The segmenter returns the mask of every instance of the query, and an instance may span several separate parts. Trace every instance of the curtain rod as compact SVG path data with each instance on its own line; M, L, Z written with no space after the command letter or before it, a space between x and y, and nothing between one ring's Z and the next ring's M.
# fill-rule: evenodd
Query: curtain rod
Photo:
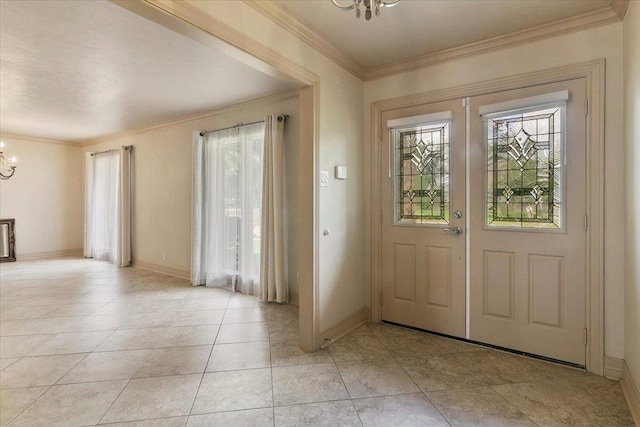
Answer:
M262 121L258 121L249 123L239 123L233 126L228 127L224 128L200 132L200 136L204 136L205 134L236 128L253 125L253 124L264 123L264 120L260 120ZM277 116L277 121L280 122L286 122L289 116L289 115L284 114L282 115Z
M110 150L105 150L103 151L90 153L91 156L96 156L94 155L102 154L115 151L119 151L119 149L108 149ZM127 146L122 146L122 148L124 148L126 150L133 148L132 144Z

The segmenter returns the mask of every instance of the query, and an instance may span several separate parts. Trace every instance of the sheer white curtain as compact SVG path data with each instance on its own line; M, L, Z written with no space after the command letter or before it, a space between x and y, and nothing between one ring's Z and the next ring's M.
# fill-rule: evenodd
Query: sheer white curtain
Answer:
M85 239L84 256L100 260L107 260L112 263L122 266L130 266L131 256L130 204L131 193L130 188L131 157L129 147L124 147L120 149L92 155L87 152L86 163L85 211Z
M260 247L262 188L262 166L264 135L264 122L210 133L205 136L194 134L193 183L194 196L193 200L192 273L192 284L232 288L246 294L258 295L260 272Z
M260 299L265 301L284 302L288 301L288 289L286 281L286 260L284 227L285 197L284 176L285 172L283 131L284 127L284 121L283 117L266 116L265 121L263 186L261 260L262 267L260 279Z

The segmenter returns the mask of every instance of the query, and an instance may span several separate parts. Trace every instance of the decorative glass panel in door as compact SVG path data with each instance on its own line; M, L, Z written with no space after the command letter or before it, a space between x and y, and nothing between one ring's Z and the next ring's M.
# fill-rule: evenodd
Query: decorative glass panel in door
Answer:
M394 129L395 153L395 191L396 209L394 222L402 224L449 224L449 218L449 122L442 122L404 129Z
M492 227L538 228L557 229L562 227L562 158L564 139L563 119L565 106L504 113L490 116L486 120L487 168L488 168L486 225Z

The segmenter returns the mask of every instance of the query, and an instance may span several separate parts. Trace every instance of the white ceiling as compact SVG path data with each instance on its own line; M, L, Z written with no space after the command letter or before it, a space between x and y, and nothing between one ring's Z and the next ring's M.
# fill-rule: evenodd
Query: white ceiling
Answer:
M276 0L279 6L314 32L345 53L362 67L367 68L380 66L507 34L611 6L611 0L402 0L392 8L382 8L379 17L373 16L369 22L364 19L364 9L360 19L356 18L355 11L341 11L328 0ZM351 0L338 0L342 5L349 5Z
M188 38L107 1L0 1L0 132L5 133L68 141L86 140L150 125L281 92L293 90L293 86L224 55L230 48L216 49Z

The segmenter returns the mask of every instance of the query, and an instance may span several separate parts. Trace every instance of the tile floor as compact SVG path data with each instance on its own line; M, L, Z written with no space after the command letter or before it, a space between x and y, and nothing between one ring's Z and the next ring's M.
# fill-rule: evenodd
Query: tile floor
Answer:
M260 304L255 298L202 287L192 288L187 281L135 268L118 269L106 263L76 257L1 264L0 269L0 426L82 426L104 424L123 426L299 426L303 425L380 426L548 426L559 425L628 426L634 424L618 383L583 372L391 326L368 323L315 354L303 354L298 348L297 307L288 305Z

